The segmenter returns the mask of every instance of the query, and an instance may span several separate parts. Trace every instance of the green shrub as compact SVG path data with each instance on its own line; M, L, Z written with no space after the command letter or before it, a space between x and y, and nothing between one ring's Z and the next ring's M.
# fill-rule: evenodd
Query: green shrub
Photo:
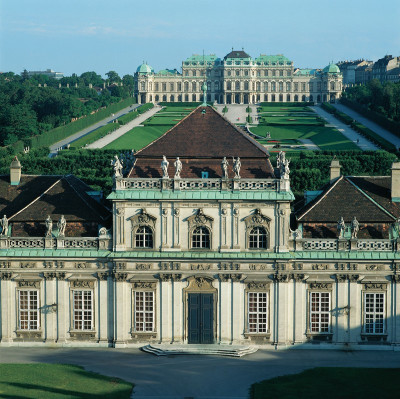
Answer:
M97 129L90 133L71 143L71 147L72 149L76 149L81 148L98 140L105 136L111 132L114 131L120 127L119 124L115 123L110 123Z
M379 135L370 129L366 127L362 124L356 121L354 121L351 126L354 130L355 130L374 143L381 147L381 148L390 152L393 152L397 150L396 146Z

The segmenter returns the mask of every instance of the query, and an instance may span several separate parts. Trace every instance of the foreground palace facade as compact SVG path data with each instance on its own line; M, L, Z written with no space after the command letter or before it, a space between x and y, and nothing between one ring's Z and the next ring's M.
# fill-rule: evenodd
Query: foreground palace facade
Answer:
M338 161L331 162L331 182L293 213L289 163L282 152L275 168L271 165L267 151L210 107L201 106L159 139L136 153L135 163L127 176L121 176L121 165L115 160L115 187L109 197L113 209L106 209L93 198L90 188L72 176L21 176L21 166L16 158L11 165L10 176L0 177L0 345L114 346L119 347L140 346L150 343L174 343L259 344L268 347L330 347L394 349L400 347L400 243L399 236L400 164L394 162L390 177L341 177Z
M214 55L194 55L183 61L181 71L165 69L155 73L152 67L145 63L139 66L135 74L135 93L137 97L138 103L157 102L194 102L203 100L202 85L207 84L207 101L220 103L251 104L262 102L334 101L340 97L342 90L342 75L336 64L330 64L322 70L314 69L303 69L295 68L292 61L282 55L261 55L254 59L243 50L237 51L233 50L222 59Z

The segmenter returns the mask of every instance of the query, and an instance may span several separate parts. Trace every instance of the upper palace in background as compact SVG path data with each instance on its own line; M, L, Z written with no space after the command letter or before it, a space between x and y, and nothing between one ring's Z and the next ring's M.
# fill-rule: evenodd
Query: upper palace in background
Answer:
M156 102L195 102L203 100L202 87L205 82L207 86L207 102L244 104L261 102L334 101L339 98L342 91L342 75L337 65L331 63L323 69L303 69L295 68L292 61L282 55L267 55L261 54L258 58L253 58L243 50L238 51L233 50L221 59L214 54L206 55L193 55L182 62L182 71L165 69L156 73L152 67L145 62L137 68L135 75L135 93L139 103Z

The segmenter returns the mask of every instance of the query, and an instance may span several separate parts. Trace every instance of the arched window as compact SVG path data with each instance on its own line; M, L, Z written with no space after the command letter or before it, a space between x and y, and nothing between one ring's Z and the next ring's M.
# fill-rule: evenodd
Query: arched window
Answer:
M227 83L227 90L231 90L231 83L229 80Z
M168 96L164 95L163 94L162 101L166 102L167 101L167 97Z
M291 84L292 83L288 82L286 84L286 91L289 92L291 91Z
M284 76L284 74L283 70L280 70L279 74L280 76Z
M286 99L287 102L290 102L290 94L287 94Z
M184 91L187 92L189 91L189 83L188 82L184 82Z
M257 91L261 91L261 84L262 83L258 82L256 84L256 89Z
M239 70L236 70L236 76L239 76L240 74Z
M192 75L193 76L195 77L196 75L196 70L193 70Z
M196 82L192 82L192 91L196 91L197 85L196 87Z
M240 90L240 83L241 82L237 81L235 83L235 90Z
M205 227L198 227L194 229L192 236L192 248L210 249L210 234L209 230Z
M135 235L135 247L138 248L153 248L153 233L149 226L141 226L137 228Z
M156 95L155 97L155 101L158 102L159 100L159 95Z
M306 101L306 97L304 94L302 97L302 102L305 102Z
M216 91L219 90L219 83L220 82L216 81L215 80L214 87Z
M331 89L331 90L335 90L335 83L333 82L330 83Z
M249 236L249 248L256 249L264 249L268 248L268 238L267 233L264 227L255 227L250 231Z
M249 82L245 81L247 82L244 82L244 90L247 90L245 91L249 90Z
M141 82L141 90L144 91L145 91L145 82Z
M197 101L196 96L196 94L193 94L192 97L192 101L195 102Z
M297 102L298 102L298 95L295 95L294 97L294 101Z
M271 82L271 91L274 91L272 92L276 91L276 83L275 82Z

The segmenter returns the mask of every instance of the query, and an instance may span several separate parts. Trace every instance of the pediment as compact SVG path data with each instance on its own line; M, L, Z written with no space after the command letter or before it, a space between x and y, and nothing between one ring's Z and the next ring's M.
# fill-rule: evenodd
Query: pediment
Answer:
M207 226L211 228L212 226L213 218L205 214L204 215L203 209L199 208L197 212L193 215L187 218L187 220L189 224L189 229L196 226Z
M141 209L140 213L130 217L130 218L127 219L130 220L132 224L132 227L140 225L149 225L153 227L154 229L156 222L157 218L154 216L148 213L147 212L145 208L144 208L142 209Z
M269 230L269 225L271 221L272 220L268 217L262 214L261 210L258 207L254 212L254 213L250 215L243 219L246 225L246 229L251 228L257 226L261 226L265 227Z

